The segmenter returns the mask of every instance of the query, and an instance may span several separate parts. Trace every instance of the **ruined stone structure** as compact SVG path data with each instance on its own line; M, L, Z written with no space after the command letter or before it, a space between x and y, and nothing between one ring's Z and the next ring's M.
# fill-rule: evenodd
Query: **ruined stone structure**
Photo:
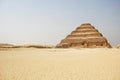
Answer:
M56 46L58 48L67 48L71 47L84 48L98 48L96 47L100 48L98 47L104 48L105 47L110 48L111 46L107 41L105 37L102 37L104 36L100 33L99 32L98 30L94 28L91 24L87 23L83 24L81 26L77 27L75 31L74 31L64 39L60 42L61 43Z

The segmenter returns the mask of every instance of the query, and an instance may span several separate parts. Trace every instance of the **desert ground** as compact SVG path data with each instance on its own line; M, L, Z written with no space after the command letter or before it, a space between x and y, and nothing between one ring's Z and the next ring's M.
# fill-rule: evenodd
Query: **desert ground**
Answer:
M120 49L114 48L109 48L111 49L105 48L97 48L89 49L91 48L71 49L72 48L66 49L54 49L56 48L50 49L45 49L27 48L20 48L16 49L12 49L4 50L0 50L0 80L120 80Z

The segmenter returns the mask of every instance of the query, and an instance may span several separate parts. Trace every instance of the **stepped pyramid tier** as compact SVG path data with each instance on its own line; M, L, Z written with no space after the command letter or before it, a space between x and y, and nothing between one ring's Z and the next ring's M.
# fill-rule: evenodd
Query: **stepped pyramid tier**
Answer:
M60 42L61 43L56 46L58 48L67 48L71 47L86 48L97 48L98 47L105 48L103 47L110 48L111 46L107 41L105 37L103 37L103 35L96 29L94 29L96 28L89 23L84 23L86 24L83 24L76 28L76 30L72 31L70 35L69 35L64 39Z

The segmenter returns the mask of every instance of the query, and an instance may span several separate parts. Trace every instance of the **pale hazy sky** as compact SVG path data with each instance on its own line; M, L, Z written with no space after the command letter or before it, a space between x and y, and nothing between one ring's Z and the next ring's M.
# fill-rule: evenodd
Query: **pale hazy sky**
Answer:
M69 34L74 30L76 29L76 27L83 23L91 23L96 28L107 38L108 42L113 45L120 44L120 0L0 0L0 43L4 43L23 44L47 44L47 45L51 44L55 45L57 44Z

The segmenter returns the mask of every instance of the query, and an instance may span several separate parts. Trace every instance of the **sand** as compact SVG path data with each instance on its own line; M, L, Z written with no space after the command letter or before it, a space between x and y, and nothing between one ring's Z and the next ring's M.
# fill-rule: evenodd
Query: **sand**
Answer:
M16 49L4 50L0 51L0 80L120 80L120 49L113 48L109 49L105 48L85 49L38 49L32 48L26 49L22 48L24 49Z

